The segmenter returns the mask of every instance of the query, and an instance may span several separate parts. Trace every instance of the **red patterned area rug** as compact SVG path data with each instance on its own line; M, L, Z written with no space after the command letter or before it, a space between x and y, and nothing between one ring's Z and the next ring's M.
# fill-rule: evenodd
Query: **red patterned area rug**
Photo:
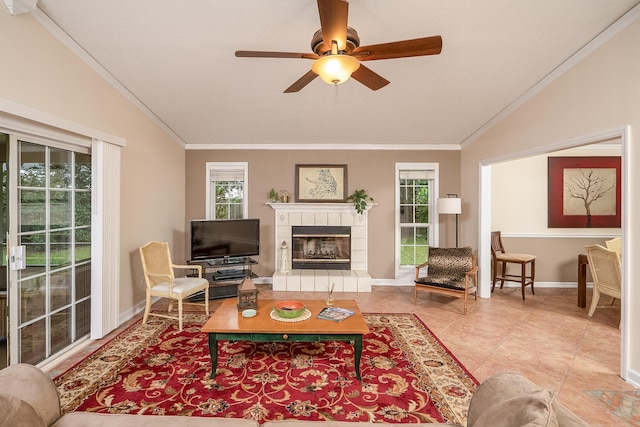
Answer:
M248 418L261 422L284 419L416 423L446 422L466 425L467 407L478 382L414 314L364 314L371 333L364 336L361 368L362 382L355 378L353 346L342 342L308 343L279 343L219 342L218 374L210 380L211 365L207 336L199 330L206 319L203 313L186 313L184 331L178 332L176 322L152 317L145 326L139 320L75 366L54 379L60 395L63 412L82 411L160 415Z
M631 425L636 426L640 426L640 391L626 391L604 390L596 390L594 391L585 391L584 393L595 399L607 408L606 409Z

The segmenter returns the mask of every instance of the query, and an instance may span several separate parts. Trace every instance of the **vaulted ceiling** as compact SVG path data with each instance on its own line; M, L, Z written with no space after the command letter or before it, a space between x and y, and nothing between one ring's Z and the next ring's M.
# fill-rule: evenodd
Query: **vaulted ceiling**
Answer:
M222 146L257 145L322 147L327 146L416 146L464 143L497 115L633 8L640 0L546 0L524 1L502 0L352 0L349 4L349 25L358 31L362 46L441 34L444 46L440 55L366 62L368 67L392 83L374 92L353 79L335 87L316 79L298 93L286 94L282 92L311 68L311 59L237 58L235 50L311 52L310 39L320 27L316 0L80 0L38 0L38 8L82 48L186 146L200 144Z

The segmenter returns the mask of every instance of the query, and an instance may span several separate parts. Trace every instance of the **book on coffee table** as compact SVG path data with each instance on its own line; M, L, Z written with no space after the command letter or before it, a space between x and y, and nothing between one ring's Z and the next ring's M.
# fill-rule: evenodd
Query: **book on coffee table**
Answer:
M339 322L353 315L355 312L344 308L336 307L324 307L316 317L320 319L328 320L332 321Z

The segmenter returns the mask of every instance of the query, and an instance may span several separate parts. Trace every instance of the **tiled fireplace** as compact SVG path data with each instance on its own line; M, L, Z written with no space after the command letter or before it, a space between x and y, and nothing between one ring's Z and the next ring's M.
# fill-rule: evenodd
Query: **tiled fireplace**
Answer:
M275 271L273 277L273 291L310 291L327 292L333 284L334 292L371 292L371 277L367 271L367 260L368 210L361 214L356 213L351 203L270 203L275 212ZM282 254L281 245L286 241L287 251L287 271L282 271ZM305 261L303 252L307 253L306 258L316 258L315 262L308 259L301 267L298 262ZM322 264L331 262L331 259L338 260L330 267ZM305 237L294 242L294 234ZM347 260L349 267L345 269L344 265Z
M291 269L351 270L350 265L351 226L292 226Z

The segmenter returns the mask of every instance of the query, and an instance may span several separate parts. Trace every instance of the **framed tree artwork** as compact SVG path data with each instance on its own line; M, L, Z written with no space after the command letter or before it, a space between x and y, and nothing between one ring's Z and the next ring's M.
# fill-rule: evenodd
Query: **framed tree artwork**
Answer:
M548 157L548 228L621 228L621 157Z

